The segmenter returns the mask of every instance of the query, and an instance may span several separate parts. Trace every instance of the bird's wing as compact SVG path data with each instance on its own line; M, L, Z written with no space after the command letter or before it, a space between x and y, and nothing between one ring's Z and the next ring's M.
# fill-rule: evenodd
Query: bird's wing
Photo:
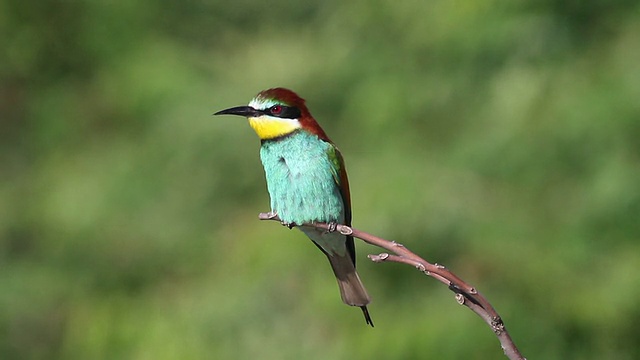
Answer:
M333 144L329 143L330 145L327 150L327 154L331 162L331 167L333 178L339 189L343 201L345 216L344 225L351 226L352 215L351 210L350 190L343 157L337 147ZM355 250L354 241L352 236L347 236L347 242L346 240L347 249L351 257L355 266Z

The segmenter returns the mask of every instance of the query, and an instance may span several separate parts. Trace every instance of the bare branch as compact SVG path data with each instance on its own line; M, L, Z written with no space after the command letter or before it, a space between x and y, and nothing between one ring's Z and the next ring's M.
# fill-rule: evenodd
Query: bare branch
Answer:
M323 223L302 224L302 226L313 227L327 231L337 231L345 235L351 235L369 244L385 249L394 254L384 253L376 255L368 255L369 259L376 263L387 262L394 262L406 264L414 267L425 274L436 279L445 285L456 294L455 298L458 303L466 306L482 318L491 328L497 337L506 356L512 360L525 360L511 338L500 316L484 296L473 287L454 274L442 265L430 263L412 252L402 245L394 241L390 241L348 226ZM269 220L280 221L276 213L260 213L259 220ZM293 224L282 224L289 227Z

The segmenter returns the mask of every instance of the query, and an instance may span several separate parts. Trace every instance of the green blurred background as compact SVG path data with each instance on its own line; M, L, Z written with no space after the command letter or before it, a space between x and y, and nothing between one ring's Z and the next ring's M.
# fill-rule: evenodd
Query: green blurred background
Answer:
M290 87L306 98L312 112L343 151L350 174L355 227L400 242L432 262L442 263L480 289L500 312L517 345L529 359L640 359L640 133L640 6L637 1L322 1L293 3L289 1L36 1L0 0L0 358L5 359L495 359L503 358L497 339L477 316L457 304L446 287L404 265L369 263L365 254L380 251L358 242L359 271L374 300L370 308L376 327L366 327L359 310L342 305L327 261L302 234L256 218L269 208L256 136L243 119L211 116L214 111L246 103L260 90L276 86Z

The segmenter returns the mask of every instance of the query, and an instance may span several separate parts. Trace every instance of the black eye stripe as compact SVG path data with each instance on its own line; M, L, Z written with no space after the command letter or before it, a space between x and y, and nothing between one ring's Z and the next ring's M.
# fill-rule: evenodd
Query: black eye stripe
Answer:
M280 107L280 112L277 114L275 114L271 111L273 107L268 108L259 112L265 115L289 119L299 119L301 115L300 110L296 107L287 106L283 105L279 105Z

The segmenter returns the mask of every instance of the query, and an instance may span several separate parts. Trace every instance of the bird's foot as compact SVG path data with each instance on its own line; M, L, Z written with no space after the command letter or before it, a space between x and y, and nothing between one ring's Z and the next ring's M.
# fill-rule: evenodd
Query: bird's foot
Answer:
M286 227L290 229L292 229L292 228L297 226L297 224L295 223L289 223L282 221L281 220L281 224Z
M331 233L336 231L337 229L338 223L334 221L331 221L327 223L328 227L328 230L327 228L326 233Z

